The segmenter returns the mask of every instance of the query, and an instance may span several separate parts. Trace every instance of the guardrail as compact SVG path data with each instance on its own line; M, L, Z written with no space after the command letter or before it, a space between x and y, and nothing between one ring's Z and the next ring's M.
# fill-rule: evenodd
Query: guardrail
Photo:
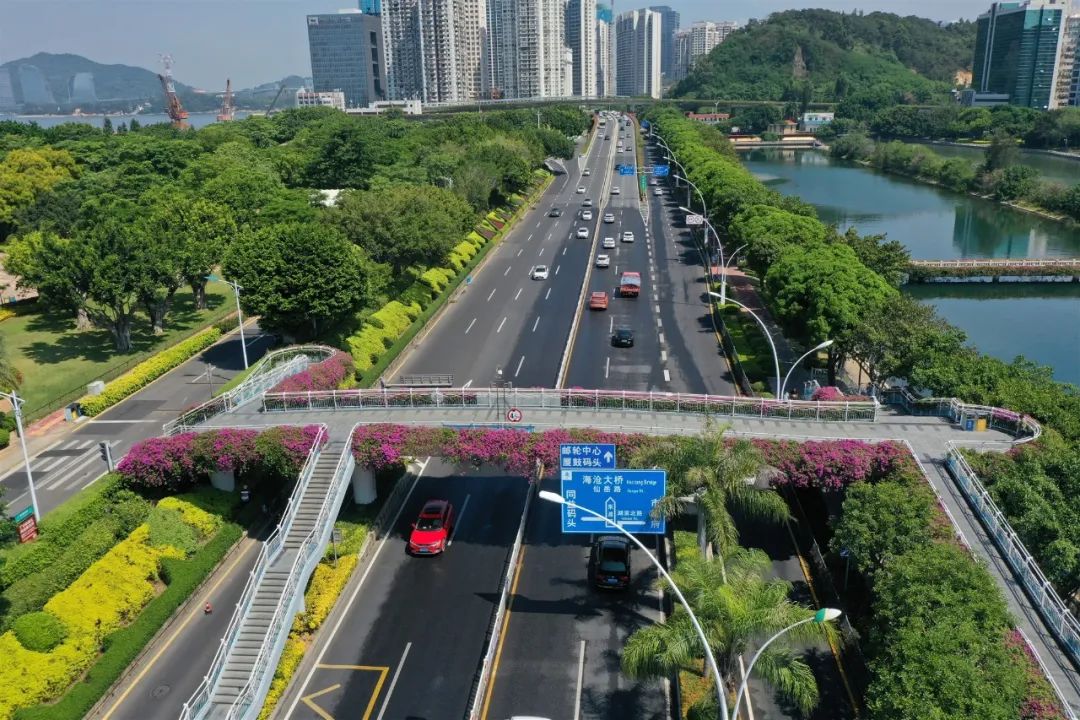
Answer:
M987 420L987 429L1003 430L1017 438L1015 445L1030 442L1039 438L1042 433L1042 426L1032 417L1003 408L965 403L955 398L917 398L904 387L891 387L881 391L882 401L887 404L901 405L910 415L947 417L954 422L960 423L968 419L975 421L982 419Z
M321 447L327 432L326 426L322 425L303 467L295 488L287 503L280 522L267 540L263 543L240 598L236 605L225 633L220 641L207 673L188 701L184 703L180 720L192 720L202 716L209 706L212 691L224 669L229 647L235 642L248 607L267 569L279 551L285 534L282 529L289 526L321 452Z
M1077 714L1069 704L1065 701L1064 696L1059 686L1052 676L1039 653L1026 634L1022 629L1016 628L1024 642L1028 651L1035 660L1041 671L1048 681L1052 689L1057 697L1068 720L1078 720Z
M226 413L256 398L279 383L286 377L303 371L315 359L326 359L336 351L331 347L319 345L302 345L280 349L263 356L250 371L248 377L238 386L187 411L177 418L163 425L163 434L167 436L191 430L196 426L220 414Z
M941 260L912 260L908 263L913 267L945 268L990 267L1080 267L1080 258L1071 258L1067 259L1055 258L971 258L967 259Z
M969 504L1001 551L1004 558L1046 622L1047 626L1063 646L1073 662L1080 664L1080 623L1057 594L1052 585L989 494L956 445L950 441L947 445L945 464L961 489Z
M597 410L683 413L834 422L875 422L880 404L876 401L801 401L677 393L567 389L525 389L461 388L442 390L396 389L387 388L282 393L268 393L263 396L262 409L266 412L333 410L435 409L460 407L498 409L521 408L587 408Z

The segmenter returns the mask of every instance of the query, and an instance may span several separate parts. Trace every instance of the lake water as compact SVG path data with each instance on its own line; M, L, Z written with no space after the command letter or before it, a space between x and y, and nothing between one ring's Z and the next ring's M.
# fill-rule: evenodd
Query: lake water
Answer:
M68 122L72 122L92 125L99 128L103 126L104 116L75 116L49 115L37 116L0 114L0 120L15 120L20 122L35 123L42 127L52 127ZM115 128L122 123L130 124L131 119L135 119L143 126L153 124L171 122L167 114L137 114L128 116L108 116ZM210 124L216 122L216 112L191 113L188 120L189 124L194 128L200 128ZM240 120L250 116L249 112L236 112L236 119Z
M1021 151L1020 156L1021 163L1034 168L1040 172L1044 179L1069 185L1080 183L1080 156L1072 160L1067 158L1035 152ZM945 145L930 143L912 143L926 147L942 157L960 157L976 162L982 162L985 154L985 149L977 147Z
M1045 220L986 201L833 160L817 151L757 150L742 154L746 167L779 192L798 196L815 206L824 222L835 223L843 230L854 224L862 234L882 233L905 244L915 259L942 259L972 257L1080 257L1080 228ZM914 296L935 306L943 317L964 330L972 343L982 351L1008 361L1020 354L1041 364L1050 365L1059 380L1080 384L1080 283L1063 286L1027 284L1012 286L917 286L906 289Z

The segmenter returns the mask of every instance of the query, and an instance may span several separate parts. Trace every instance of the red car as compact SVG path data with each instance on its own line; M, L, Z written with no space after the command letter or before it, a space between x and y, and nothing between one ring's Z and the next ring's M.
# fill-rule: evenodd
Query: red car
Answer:
M453 531L454 515L453 506L446 500L429 500L424 505L416 522L413 523L408 545L408 552L419 555L432 555L441 553L445 551Z

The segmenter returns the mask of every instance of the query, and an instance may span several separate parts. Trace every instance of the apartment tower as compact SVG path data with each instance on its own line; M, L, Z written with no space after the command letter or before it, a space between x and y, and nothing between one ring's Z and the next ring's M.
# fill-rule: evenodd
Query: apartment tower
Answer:
M611 6L600 3L597 7L596 38L597 64L597 96L602 97L614 96L616 92L615 83L615 51L613 15Z
M672 77L675 67L675 35L680 27L680 14L667 6L653 6L648 9L660 15L661 21L661 49L660 72L667 80Z
M589 97L597 97L597 9L596 0L569 0L566 4L566 20L565 25L567 45L572 52L572 94L576 96Z
M383 28L378 16L362 13L358 10L343 10L336 14L307 15L307 26L314 92L343 91L346 107L365 107L374 102L385 98L385 75L383 55Z
M658 13L648 9L628 11L617 16L615 23L616 47L616 94L622 96L647 96L659 99L662 91L660 64L662 19Z

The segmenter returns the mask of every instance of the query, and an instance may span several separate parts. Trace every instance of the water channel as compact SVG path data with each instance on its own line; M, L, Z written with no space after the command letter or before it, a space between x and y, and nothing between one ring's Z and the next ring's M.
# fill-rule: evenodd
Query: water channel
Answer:
M834 160L821 152L809 150L754 150L741 155L747 167L764 182L783 194L797 195L815 206L823 222L837 224L842 231L854 224L862 234L881 233L904 244L916 259L943 259L973 257L1080 257L1080 228L1050 221L986 201ZM969 341L982 351L1008 361L1019 355L1053 368L1056 379L1080 385L1080 285L997 284L989 285L930 285L905 288L912 295L935 306L942 316L968 333Z
M1080 182L1080 157L1073 159L1032 151L1020 150L1020 162L1039 171L1044 180L1070 185ZM984 162L985 149L980 147L931 143L913 143L932 150L936 154L945 158L960 157L978 163Z

